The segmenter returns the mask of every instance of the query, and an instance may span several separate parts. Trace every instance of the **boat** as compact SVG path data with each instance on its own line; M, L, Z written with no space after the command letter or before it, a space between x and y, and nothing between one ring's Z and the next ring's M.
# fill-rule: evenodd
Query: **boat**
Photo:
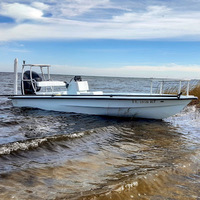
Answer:
M198 98L192 95L189 95L189 86L190 80L187 80L187 91L185 95L182 94L181 87L182 80L180 80L180 86L177 94L164 94L163 89L163 81L160 82L160 92L155 94L152 89L152 81L151 81L149 93L106 93L102 91L90 91L89 86L87 81L83 80L81 76L74 76L68 83L64 81L52 81L50 75L50 65L42 64L26 64L24 60L22 65L21 94L17 94L17 84L18 80L17 71L18 60L15 58L14 70L15 74L14 91L14 95L10 96L10 98L14 107L28 107L46 110L93 115L97 115L119 117L137 118L158 119L160 120L174 115L180 111L193 100ZM41 70L40 75L32 70ZM64 90L54 90L60 87Z

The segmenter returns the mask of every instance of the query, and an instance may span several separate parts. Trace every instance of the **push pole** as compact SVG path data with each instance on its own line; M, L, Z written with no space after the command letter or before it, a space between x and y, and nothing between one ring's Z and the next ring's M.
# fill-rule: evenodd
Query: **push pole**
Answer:
M18 65L18 60L19 59L15 58L14 63L14 95L17 95L18 87L17 88L18 84L18 75L17 71Z

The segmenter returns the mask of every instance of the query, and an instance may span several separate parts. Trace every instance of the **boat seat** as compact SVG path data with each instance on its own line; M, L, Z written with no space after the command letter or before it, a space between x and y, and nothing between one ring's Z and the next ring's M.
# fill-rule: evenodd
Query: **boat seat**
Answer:
M80 81L76 82L77 84L77 91L80 92L87 92L89 89L88 82L86 81Z
M37 81L37 86L40 87L44 87L59 86L66 86L66 82L62 81L39 81L38 83Z

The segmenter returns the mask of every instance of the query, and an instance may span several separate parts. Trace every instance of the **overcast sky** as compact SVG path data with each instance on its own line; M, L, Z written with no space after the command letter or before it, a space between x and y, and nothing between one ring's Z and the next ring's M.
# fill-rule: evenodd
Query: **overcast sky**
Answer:
M120 76L169 77L200 78L200 0L131 0L42 0L38 1L26 0L0 0L0 71L13 71L13 58L18 57L20 65L23 59L30 63L48 63L53 65L52 71L55 73L70 74L97 75Z

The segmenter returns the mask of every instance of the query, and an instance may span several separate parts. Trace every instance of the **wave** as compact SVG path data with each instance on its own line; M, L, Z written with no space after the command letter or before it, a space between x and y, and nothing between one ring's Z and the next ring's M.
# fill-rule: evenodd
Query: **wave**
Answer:
M23 151L28 150L39 147L41 145L48 142L64 140L78 138L83 137L85 134L85 132L78 132L76 133L70 134L49 136L41 138L30 139L13 142L6 144L1 145L0 148L0 155L4 155L13 153L21 150Z
M175 199L179 197L178 199L198 199L199 189L198 184L196 184L196 188L194 183L199 183L200 179L200 173L199 175L200 166L199 168L200 160L200 155L198 151L192 155L188 155L185 161L177 162L171 167L163 168L152 171L144 175L139 175L131 180L114 188L112 191L105 194L106 199L114 199L115 196L122 197L118 199L127 199L128 195L130 199L153 199L161 195L165 199ZM179 194L176 193L179 191ZM125 198L124 193L126 196Z
M191 199L199 199L199 192L200 170L200 149L193 154L186 156L185 161L179 162L179 159L172 167L161 168L147 172L143 174L135 174L124 180L120 180L119 183L114 184L109 186L108 188L104 187L105 191L99 190L93 190L93 195L88 192L82 193L81 199L86 199L90 200L94 199L99 200L108 200L139 199L178 199L182 200Z

